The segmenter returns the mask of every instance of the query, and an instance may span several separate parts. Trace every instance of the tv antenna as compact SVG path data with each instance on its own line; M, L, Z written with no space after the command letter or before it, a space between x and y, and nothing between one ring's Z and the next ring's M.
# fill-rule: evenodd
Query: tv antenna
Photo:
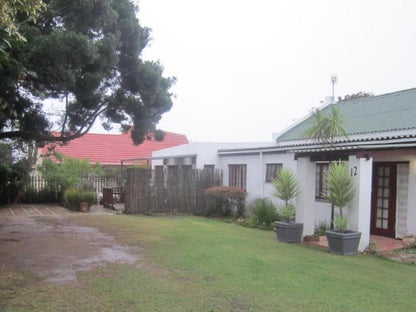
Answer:
M331 76L332 90L332 102L336 101L335 100L334 93L334 86L337 82L338 79L336 74L332 74Z

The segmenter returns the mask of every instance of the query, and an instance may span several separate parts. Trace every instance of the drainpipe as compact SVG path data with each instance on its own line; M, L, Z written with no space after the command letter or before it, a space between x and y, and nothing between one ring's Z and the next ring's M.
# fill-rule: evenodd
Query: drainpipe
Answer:
M261 176L259 180L261 184L261 192L263 198L264 196L264 173L263 156L263 152L259 152L260 171L261 175Z

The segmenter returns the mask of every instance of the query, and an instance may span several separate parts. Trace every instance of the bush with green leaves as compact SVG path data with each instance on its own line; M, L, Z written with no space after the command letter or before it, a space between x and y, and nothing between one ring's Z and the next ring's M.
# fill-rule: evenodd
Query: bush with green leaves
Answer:
M325 221L320 221L317 223L315 223L314 230L314 235L323 236L324 236L327 230L330 229L330 224L329 224Z
M284 205L280 207L279 212L279 217L282 221L289 222L294 221L296 212L295 206L294 206L289 202L297 196L300 190L299 182L297 180L295 176L290 169L284 168L279 171L278 176L273 182L274 191L273 194L284 202Z
M0 143L0 203L10 203L19 200L19 199L23 192L25 181L29 175L30 165L29 161L26 159L22 159L18 160L14 159L11 144Z
M261 198L261 197L256 199L249 205L249 209L251 217L251 222L253 227L270 230L273 229L273 224L277 219L277 212L276 207L272 201L266 198Z
M236 187L224 186L217 186L206 189L204 192L205 199L205 203L204 216L214 216L225 217L229 216L240 217L244 215L245 211L245 200L248 193L244 190Z
M38 168L41 173L43 178L50 183L58 185L64 191L67 189L76 185L82 185L83 183L81 178L84 176L93 175L97 175L101 176L105 174L100 164L91 165L88 159L79 159L67 157L56 152L51 159L51 157L46 157Z
M73 210L79 210L81 202L87 202L89 207L90 206L96 201L96 196L95 192L89 191L85 191L74 188L68 188L64 193L64 198L65 206L70 209Z

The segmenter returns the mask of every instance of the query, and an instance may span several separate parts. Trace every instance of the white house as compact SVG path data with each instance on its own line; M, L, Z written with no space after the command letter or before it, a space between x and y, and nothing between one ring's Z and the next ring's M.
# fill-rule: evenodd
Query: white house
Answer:
M323 175L330 161L342 160L348 161L351 173L356 179L356 196L347 208L349 227L362 233L359 249L364 250L370 242L370 234L399 238L409 235L416 235L416 191L416 152L416 88L377 96L340 102L323 107L323 113L335 104L341 111L345 120L344 128L348 134L348 138L337 138L331 146L325 146L303 139L303 134L311 125L311 115L307 117L279 135L272 144L256 144L241 146L228 144L204 143L193 143L155 152L152 156L165 157L161 164L179 164L180 155L195 158L194 169L210 165L223 170L224 185L233 185L246 189L249 195L248 201L259 196L273 198L271 182L280 167L289 167L295 172L302 186L301 192L296 199L297 221L304 223L304 235L312 234L316 222L330 219L331 206L321 195L325 187Z

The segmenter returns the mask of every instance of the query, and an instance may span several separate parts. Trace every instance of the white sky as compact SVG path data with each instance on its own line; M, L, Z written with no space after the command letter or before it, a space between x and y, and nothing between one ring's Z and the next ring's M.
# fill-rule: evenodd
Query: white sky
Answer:
M312 107L318 107L323 99L331 94L330 75L336 73L339 81L335 86L335 97L362 91L372 92L376 95L416 87L416 1L384 0L314 0L259 0L255 1L235 0L140 0L138 17L141 25L152 29L152 41L143 54L144 59L159 60L164 67L166 76L175 76L178 80L172 91L176 94L173 109L165 114L158 127L164 130L186 134L191 141L271 141L272 132L279 132L308 113Z

